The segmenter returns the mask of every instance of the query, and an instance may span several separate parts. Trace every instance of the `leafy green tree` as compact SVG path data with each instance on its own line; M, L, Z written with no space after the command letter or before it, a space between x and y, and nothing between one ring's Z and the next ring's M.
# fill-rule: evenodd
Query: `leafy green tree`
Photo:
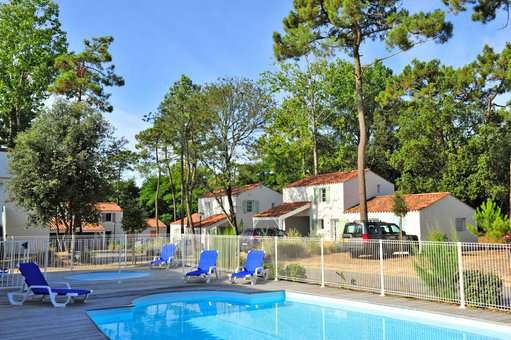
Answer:
M264 82L268 84L272 91L281 94L285 96L281 103L281 107L280 114L285 115L292 125L292 130L299 134L299 142L305 148L309 149L312 155L312 174L317 176L319 167L319 157L318 153L319 145L320 131L324 130L326 123L333 113L327 103L328 95L323 84L325 81L327 64L325 60L311 63L306 60L306 66L302 68L298 63L290 64L280 63L280 69L276 72L267 72L263 74Z
M403 222L403 217L405 217L408 212L408 208L404 199L403 195L399 192L395 192L393 198L392 212L397 216L400 218L400 238L402 241L403 233L403 225L402 220Z
M30 129L18 135L15 146L9 154L11 171L13 176L9 184L9 192L16 204L27 210L33 223L45 227L52 223L61 223L69 234L80 231L84 223L95 223L98 219L98 214L95 208L97 202L105 199L107 181L112 171L106 158L113 140L110 125L98 111L82 103L70 103L58 100L52 107L37 118Z
M157 122L159 127L164 133L165 144L173 146L173 151L177 156L180 172L180 204L181 230L184 234L184 219L186 215L187 224L194 233L192 216L194 203L193 194L202 180L199 169L199 163L202 158L203 152L206 147L205 142L205 134L209 126L209 115L206 108L205 99L201 87L193 83L191 79L183 74L179 80L172 84L160 105L158 111L159 116Z
M252 146L255 141L257 132L261 131L273 107L273 101L264 88L251 81L244 79L222 79L206 87L205 96L210 116L209 125L205 135L205 142L207 146L204 151L204 156L200 159L213 176L213 186L220 187L223 194L227 197L228 207L225 207L221 197L216 197L220 206L228 218L230 225L239 233L232 193L237 174L237 162L243 159L246 150Z
M145 221L146 219L146 215L144 209L138 204L136 200L132 199L124 202L122 206L123 212L123 217L122 222L124 231L128 233L138 233L144 230L147 226Z
M0 145L12 147L17 134L29 127L31 122L41 110L45 100L48 96L47 88L52 82L56 75L53 64L58 55L66 52L67 45L65 33L61 29L58 6L52 0L12 0L0 2Z
M508 18L509 20L509 12L511 4L511 0L443 0L444 3L450 6L450 8L457 12L467 10L467 5L471 6L473 11L472 20L481 22L486 23L495 19L499 11L500 10L507 13Z
M92 40L84 39L84 51L79 53L72 52L59 56L55 62L55 67L59 72L51 89L55 93L64 95L68 98L72 98L79 102L84 101L102 111L109 112L113 112L113 107L108 101L110 95L104 91L105 87L118 86L124 86L124 79L115 73L115 66L112 62L112 57L109 51L110 46L113 41L112 36L106 36L102 37L94 37Z
M395 0L368 1L350 0L294 0L293 5L294 9L290 13L283 21L285 35L274 33L274 49L277 59L297 58L315 52L323 52L330 53L340 50L352 57L354 64L355 90L360 134L359 139L357 161L360 209L360 217L362 221L367 221L367 211L365 183L365 155L367 139L365 96L363 89L363 68L361 62L361 48L365 42L379 40L384 42L388 48L396 48L400 50L408 50L417 44L432 39L438 42L442 43L448 40L452 32L452 25L446 22L444 11L436 10L428 13L420 12L412 14L401 6L401 1Z
M154 210L154 215L156 222L157 233L159 233L159 214L160 210L158 206L159 203L161 178L162 174L160 156L161 130L153 126L146 129L140 132L136 135L137 142L136 147L139 151L139 160L141 160L141 165L139 168L142 172L147 174L152 173L154 168L156 169L156 186L154 192L154 199L153 201L155 205Z

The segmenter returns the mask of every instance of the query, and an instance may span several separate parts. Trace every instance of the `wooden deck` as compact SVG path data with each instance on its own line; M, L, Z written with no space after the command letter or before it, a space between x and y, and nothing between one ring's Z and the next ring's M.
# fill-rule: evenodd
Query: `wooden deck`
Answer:
M209 285L199 284L183 284L181 271L152 270L149 277L128 280L120 282L115 281L101 282L83 282L79 284L72 281L73 286L93 289L94 293L85 304L78 303L69 305L65 308L53 308L50 303L28 302L23 306L9 306L4 292L0 292L0 339L105 339L88 318L85 311L91 309L129 305L133 299L145 295L177 290L204 289L228 289L245 291L276 290L284 290L331 297L346 299L402 308L425 311L507 325L511 325L511 313L470 308L462 309L455 305L446 304L389 296L382 297L376 294L327 287L323 288L316 285L281 281L269 281L253 287L249 285L232 285L224 281ZM49 281L63 281L69 273L49 273Z

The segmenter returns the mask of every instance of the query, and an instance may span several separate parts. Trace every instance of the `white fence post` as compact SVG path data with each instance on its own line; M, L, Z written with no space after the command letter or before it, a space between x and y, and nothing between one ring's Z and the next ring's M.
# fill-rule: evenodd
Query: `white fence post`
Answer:
M44 272L46 278L46 276L48 267L49 255L49 241L50 243L49 239L46 243L45 241L46 246L44 258Z
M385 295L384 284L384 267L383 248L383 242L380 238L379 242L379 246L380 270L380 291L381 289L380 295L383 296Z
M462 246L461 242L457 242L458 265L459 285L460 306L460 308L465 308L465 300L464 281L463 269L462 252Z
M324 239L322 236L320 240L321 258L321 287L325 287L325 280L324 261Z
M124 243L124 264L126 267L127 263L127 248L128 236L125 232Z
M73 231L71 238L71 244L70 248L71 256L70 261L71 271L73 270L74 262L74 257L75 239L75 235Z
M274 244L275 250L274 248L275 256L274 273L274 281L278 281L278 238L276 235L274 238Z

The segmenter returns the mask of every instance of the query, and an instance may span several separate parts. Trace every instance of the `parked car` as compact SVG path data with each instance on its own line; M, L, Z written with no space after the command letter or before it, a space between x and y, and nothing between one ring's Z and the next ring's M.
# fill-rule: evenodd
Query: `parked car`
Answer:
M240 251L247 252L251 249L255 249L259 247L260 241L256 237L283 237L287 235L284 231L277 228L248 228L243 231L240 236Z
M401 235L399 226L393 223L378 221L370 221L365 225L361 222L349 222L345 225L342 237L346 242L345 249L350 252L350 256L355 257L365 256L378 257L380 252L379 243L368 241L371 240L388 240L397 242L385 242L383 245L384 258L390 256L397 252L405 252L412 255L414 249L414 245L409 243L402 244L399 242ZM402 238L405 241L418 241L417 235L409 235L403 231Z

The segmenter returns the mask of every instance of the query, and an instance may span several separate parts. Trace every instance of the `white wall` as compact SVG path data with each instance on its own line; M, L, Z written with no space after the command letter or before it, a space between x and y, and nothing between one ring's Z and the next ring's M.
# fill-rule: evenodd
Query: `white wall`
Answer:
M103 222L102 217L100 219L100 224L101 224L105 227L105 231L107 232L111 232L112 237L115 229L115 235L124 235L125 233L122 224L123 213L122 212L114 211L107 211L105 210L100 212L101 216L102 216L105 216L105 214L109 213L113 215L115 219L115 222L110 222L104 221Z
M232 197L235 211L237 218L238 226L243 220L243 228L251 228L253 225L253 215L260 211L269 209L282 203L282 194L279 193L264 186L260 185L254 189L240 193L239 195ZM202 213L204 218L208 217L215 214L219 214L224 212L218 202L217 198L213 197L204 197L199 199L198 204L198 209L199 213ZM258 201L259 210L255 211L244 213L243 208L243 201L248 200ZM221 200L226 212L230 211L227 196L222 196ZM209 202L211 209L207 209L207 202Z
M427 236L433 231L439 231L445 234L451 240L465 242L477 242L477 237L467 229L464 231L458 232L456 231L455 222L456 218L466 218L466 224L477 225L474 218L475 210L461 201L450 195L421 211L421 233L424 235L423 240L427 239Z
M366 196L368 199L377 196L384 195L388 195L394 193L394 184L388 181L368 169L365 174L366 184ZM343 208L344 210L359 204L358 177L355 177L345 182L344 183L344 204Z

